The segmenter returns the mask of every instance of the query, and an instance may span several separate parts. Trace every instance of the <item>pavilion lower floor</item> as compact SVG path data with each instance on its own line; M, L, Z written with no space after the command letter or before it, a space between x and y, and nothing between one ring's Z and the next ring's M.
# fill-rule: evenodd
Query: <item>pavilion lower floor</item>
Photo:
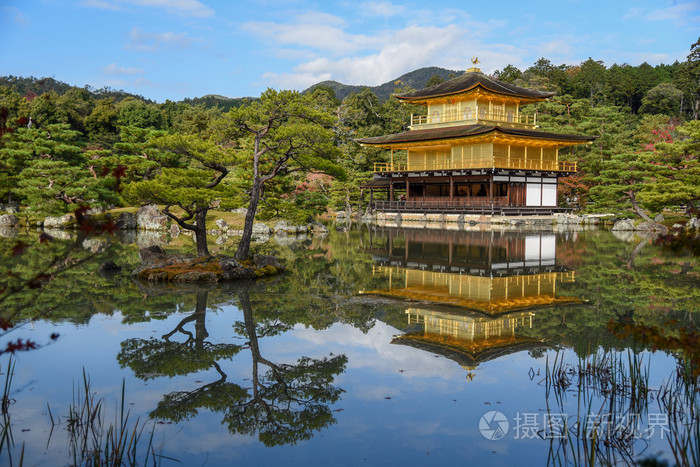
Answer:
M570 210L559 206L557 194L558 178L556 174L531 173L527 174L500 173L454 174L405 174L376 177L362 188L370 190L370 206L379 212L433 212L450 213L524 215L537 214L550 214Z

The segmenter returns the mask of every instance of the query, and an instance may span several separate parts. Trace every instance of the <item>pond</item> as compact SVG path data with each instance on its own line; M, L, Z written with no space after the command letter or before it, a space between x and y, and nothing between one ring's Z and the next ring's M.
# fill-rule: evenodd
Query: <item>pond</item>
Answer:
M63 271L41 288L24 287L2 303L4 316L15 324L3 340L32 339L39 349L2 356L2 382L14 364L3 424L2 464L47 465L81 463L111 436L124 434L130 454L133 433L142 434L135 443L136 463L170 465L290 464L351 465L442 465L449 463L491 465L627 464L642 459L697 462L699 445L697 376L681 345L668 346L669 337L697 336L700 296L698 260L685 254L665 252L650 239L617 237L607 231L447 231L387 228L353 224L322 235L257 247L274 250L287 263L287 273L272 279L221 286L158 286L133 283L128 274L138 262L138 245L113 238L67 254L59 239L28 249L24 255L5 255L5 268L29 278L57 256L66 263ZM99 265L109 258L123 268L120 272L99 272ZM4 238L1 246L10 251L17 238ZM179 238L171 248L188 248L187 239Z

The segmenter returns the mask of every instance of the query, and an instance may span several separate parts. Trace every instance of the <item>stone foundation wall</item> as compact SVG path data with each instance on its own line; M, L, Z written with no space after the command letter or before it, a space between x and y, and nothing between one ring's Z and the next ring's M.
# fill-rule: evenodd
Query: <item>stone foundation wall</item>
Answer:
M569 228L574 228L586 226L601 225L608 223L613 219L613 215L603 214L586 215L558 214L538 216L516 216L460 214L406 213L381 212L368 216L363 216L362 221L385 227L396 227L426 229L457 230L478 230L493 226L497 226L505 228L511 227L519 229L526 227L538 228L558 226Z

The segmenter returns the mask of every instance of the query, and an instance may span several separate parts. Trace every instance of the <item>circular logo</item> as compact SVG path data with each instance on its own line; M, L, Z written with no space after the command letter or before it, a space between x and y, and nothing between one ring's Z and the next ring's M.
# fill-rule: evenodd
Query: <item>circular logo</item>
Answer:
M482 416L479 422L479 428L481 433L486 439L493 440L500 440L506 435L509 429L509 423L507 417L502 413L498 411L489 411Z

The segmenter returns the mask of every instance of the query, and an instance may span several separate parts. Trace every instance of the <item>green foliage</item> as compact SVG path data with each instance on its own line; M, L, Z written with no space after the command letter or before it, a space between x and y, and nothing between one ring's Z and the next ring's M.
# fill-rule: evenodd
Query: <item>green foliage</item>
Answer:
M194 98L186 98L181 102L188 106L195 107L202 107L206 109L215 109L221 112L226 112L233 108L238 107L250 99L244 98L231 98L223 96L210 94L202 97Z
M684 205L694 207L700 200L700 121L694 120L677 127L678 139L673 142L658 142L654 155L648 155L648 159L654 166L652 183L646 184L640 193L639 200L653 210Z
M514 83L517 79L521 78L523 73L516 67L510 64L502 70L495 72L495 76L500 80L505 82Z
M148 142L152 139L165 134L165 132L133 127L122 127L119 136L119 142L115 143L111 150L93 150L88 152L88 156L95 164L107 169L111 172L122 169L121 183L127 183L144 179L150 179L154 177L159 167L186 167L186 160L171 152L159 148Z
M22 172L17 191L29 206L28 210L33 213L52 215L58 215L73 211L81 204L89 204L94 207L102 207L116 201L115 184L114 179L110 177L98 177L93 175L83 166L75 166L61 160L39 159L26 168Z
M221 111L217 108L207 108L202 105L198 105L193 107L185 107L178 113L171 118L171 125L174 131L185 134L200 135L203 137L208 138L214 134L214 126L216 121L221 118Z
M61 123L61 117L58 105L58 93L51 91L41 95L31 100L30 107L30 115L35 123L41 126L44 126L52 124Z
M10 128L15 128L18 126L22 125L19 121L21 117L25 126L27 122L23 119L28 119L30 112L29 102L21 95L12 91L11 88L0 86L0 108L7 109L6 125Z
M594 179L594 186L590 189L590 194L597 210L611 210L615 212L626 211L636 200L644 208L653 212L658 212L666 208L676 208L681 205L695 205L700 198L700 169L698 165L698 149L700 145L700 124L696 121L692 121L675 129L682 139L671 143L661 141L651 145L652 151L619 153L601 161L601 170Z
M61 121L70 125L71 129L82 133L86 133L85 120L91 113L95 105L94 100L90 94L86 89L76 88L72 88L60 96L57 103Z
M445 82L445 79L436 74L437 75L434 75L426 82L425 87L426 88L430 87L435 86L444 82Z
M100 202L109 199L104 190L110 183L106 180L100 180L88 170L86 157L79 142L79 133L69 129L69 125L57 124L38 129L21 128L2 137L0 149L0 171L4 176L0 178L0 187L9 198L14 193L31 202L30 210L45 213L60 213L75 210L68 205L93 200Z
M140 128L161 129L163 126L163 119L160 111L155 105L146 103L142 100L130 97L120 102L116 107L118 112L117 124L119 127L130 126Z
M677 115L681 111L680 106L683 96L683 92L671 83L660 83L648 91L642 100L642 105L639 112L646 113L672 115Z
M268 197L267 185L271 180L313 172L320 172L344 179L346 173L338 163L340 153L333 130L334 118L328 106L328 94L321 90L317 93L302 95L293 91L277 91L269 89L261 95L259 100L247 103L227 113L221 127L221 139L236 147L240 162L236 168L236 178L240 187L250 196L243 235L236 254L238 260L247 259L252 231L253 221L262 197ZM308 215L317 214L311 211Z
M162 212L178 223L180 227L195 232L198 256L209 256L205 224L207 212L216 203L225 209L235 196L235 190L229 185L221 183L229 173L229 168L236 160L232 150L192 135L176 135L152 135L148 145L158 150L157 156L166 155L166 157L155 159L160 165L153 178L133 182L127 185L122 194L127 201L132 203L157 204L164 205ZM171 211L171 207L178 207L185 213L177 214Z
M376 163L389 161L390 152L376 148L361 148L353 139L405 132L409 127L411 114L423 114L424 108L402 104L391 95L437 83L458 73L438 68L421 68L377 87L346 86L333 82L318 83L302 95L273 91L265 92L260 99L233 99L212 95L159 105L135 96L109 89L76 88L50 79L0 77L0 134L26 129L28 117L43 130L55 123L68 124L76 132L72 144L88 149L77 160L66 161L83 192L78 197L105 198L76 167L84 167L91 175L114 174L122 183L152 179L161 173L160 168L199 169L198 162L146 143L157 131L193 136L239 152L241 161L231 175L222 179L231 207L247 204L258 176L262 218L285 217L299 221L320 212L330 205L337 209L360 203L361 191L357 185L368 178ZM653 210L685 203L694 203L694 157L656 150L657 143L670 143L688 138L677 133L675 128L686 119L697 119L700 106L700 40L691 46L686 62L663 65L605 64L592 58L576 65L557 65L543 57L523 71L511 65L495 73L498 78L517 85L556 92L557 96L546 102L523 107L523 113L536 114L542 131L598 136L594 143L560 150L561 159L578 162L579 174L565 181L560 196L578 199L582 208L593 199L591 210L615 209L624 212L629 204L612 185L626 186L625 174L614 184L615 170L625 170L639 149L650 151L633 163L652 166L643 189L634 188L644 209ZM0 141L0 199L17 198L20 173L44 153L34 149L35 142L6 134ZM322 170L342 177L319 191L307 189L305 172ZM255 132L260 131L271 114L273 123L262 139L256 140ZM24 182L23 190L37 190L40 185ZM268 175L285 177L285 181L268 182ZM598 185L592 198L587 197L589 188ZM24 175L36 178L37 171L26 171ZM169 175L183 181L182 175L171 171ZM256 170L254 153L260 155ZM193 175L200 183L203 175Z
M113 98L107 98L98 101L89 116L85 118L84 123L86 130L91 141L109 147L117 140L119 112L115 105Z
M590 189L589 193L596 210L608 212L623 212L632 210L630 192L635 196L641 185L650 179L650 174L654 167L646 157L640 157L640 153L621 153L603 161L600 165L600 171L595 178L596 182Z

